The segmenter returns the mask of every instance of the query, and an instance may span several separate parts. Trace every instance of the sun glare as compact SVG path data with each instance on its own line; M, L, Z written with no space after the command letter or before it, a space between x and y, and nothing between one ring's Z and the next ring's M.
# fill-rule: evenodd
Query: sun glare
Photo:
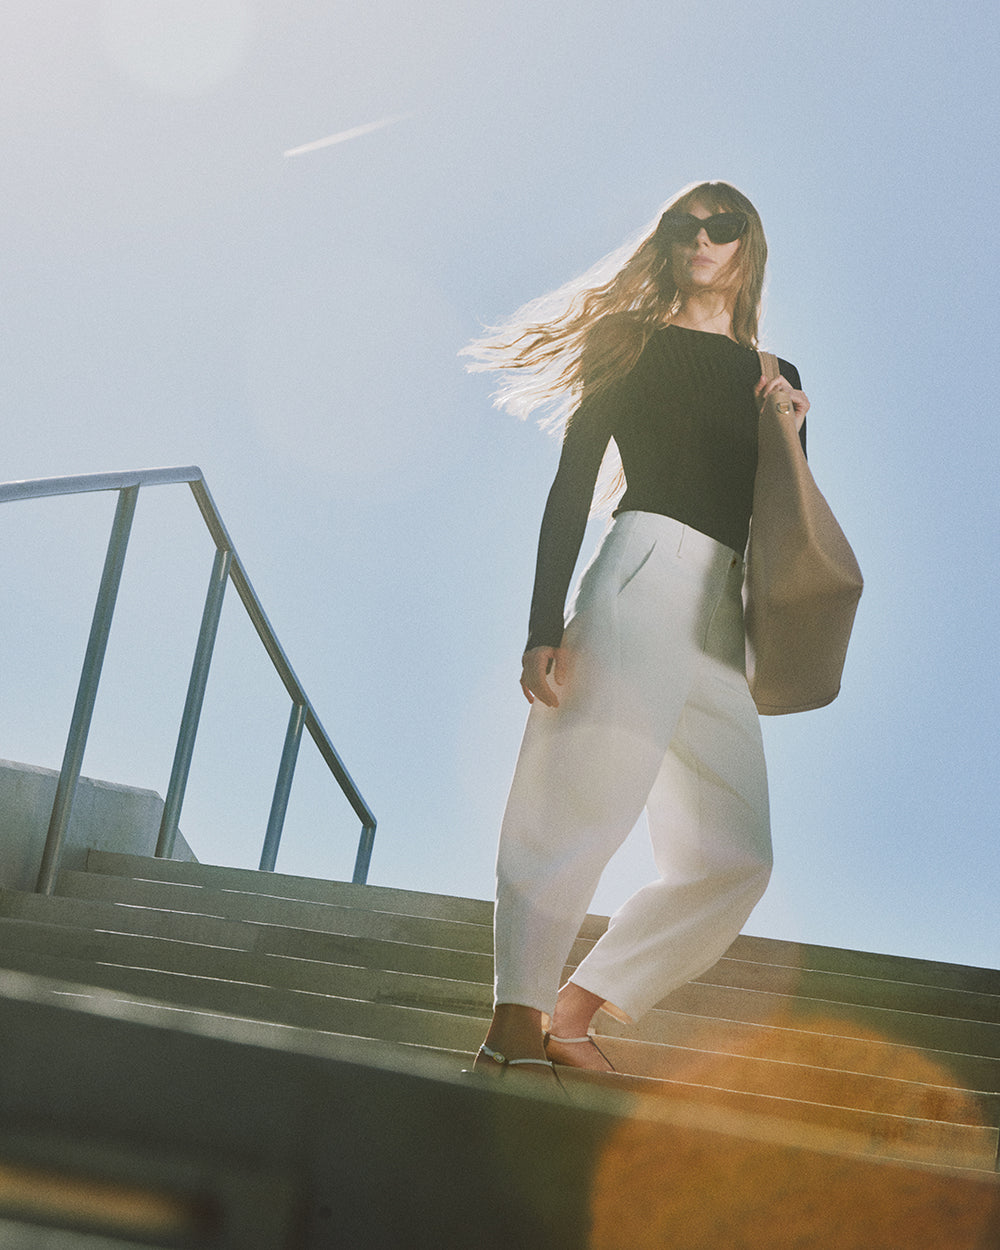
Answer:
M239 70L256 29L256 19L244 0L106 0L103 16L103 41L107 56L120 71L143 86L175 95L198 95L215 87Z

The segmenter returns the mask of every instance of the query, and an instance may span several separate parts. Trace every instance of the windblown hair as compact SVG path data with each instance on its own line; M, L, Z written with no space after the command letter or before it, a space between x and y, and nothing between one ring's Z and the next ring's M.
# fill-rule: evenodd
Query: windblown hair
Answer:
M463 349L461 354L472 357L471 371L504 371L495 399L495 405L524 418L542 409L541 425L560 434L584 392L597 393L630 371L655 327L666 324L680 309L680 296L673 278L669 249L663 249L654 236L663 210L687 211L696 203L712 212L743 211L749 222L734 259L740 275L733 313L733 331L738 343L756 348L767 247L760 218L752 203L738 190L725 182L704 182L688 186L662 207L652 223L575 279L551 293L524 305L509 319Z

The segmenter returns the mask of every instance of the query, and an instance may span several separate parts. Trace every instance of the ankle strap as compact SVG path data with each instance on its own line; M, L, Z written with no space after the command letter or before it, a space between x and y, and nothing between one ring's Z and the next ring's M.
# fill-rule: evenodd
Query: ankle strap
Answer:
M552 1067L552 1062L544 1059L526 1058L518 1058L510 1059L501 1053L493 1050L484 1044L480 1048L481 1052L493 1061L503 1066L513 1067L517 1066L534 1065Z

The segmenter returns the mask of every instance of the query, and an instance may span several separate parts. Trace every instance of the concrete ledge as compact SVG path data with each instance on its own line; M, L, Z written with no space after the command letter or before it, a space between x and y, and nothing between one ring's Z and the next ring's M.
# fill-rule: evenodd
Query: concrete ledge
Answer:
M83 869L90 849L154 855L164 802L154 791L83 777L79 778L69 826L65 837L60 867ZM29 892L35 888L58 781L58 771L0 759L0 885ZM182 835L178 834L173 857L192 862L196 858Z
M237 1022L210 1021L211 1032L158 1025L144 1009L109 1004L90 1010L55 1005L31 978L8 977L0 1007L0 1114L6 1127L0 1154L5 1164L64 1169L89 1166L95 1181L154 1182L181 1193L192 1176L216 1215L211 1241L191 1240L193 1246L310 1250L337 1245L416 1250L474 1246L480 1250L542 1245L558 1250L639 1250L822 1246L828 1250L979 1250L1000 1240L1000 1188L996 1175L880 1161L853 1154L851 1138L716 1109L619 1098L574 1105L529 1090L530 1082L438 1078L433 1069L397 1071L370 1048L345 1047L342 1056L269 1046ZM279 1193L285 1218L246 1241L246 1220L254 1208L252 1185L226 1190L226 1175L255 1179L263 1195Z

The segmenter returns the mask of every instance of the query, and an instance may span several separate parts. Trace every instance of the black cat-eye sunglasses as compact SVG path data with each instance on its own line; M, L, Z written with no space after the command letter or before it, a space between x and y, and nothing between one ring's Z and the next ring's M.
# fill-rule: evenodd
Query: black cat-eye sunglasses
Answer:
M694 242L701 229L705 229L709 239L714 244L727 244L735 241L743 235L747 226L747 214L737 211L717 213L705 218L700 218L692 214L668 210L661 217L655 235L657 241L662 247L674 244L690 245Z

